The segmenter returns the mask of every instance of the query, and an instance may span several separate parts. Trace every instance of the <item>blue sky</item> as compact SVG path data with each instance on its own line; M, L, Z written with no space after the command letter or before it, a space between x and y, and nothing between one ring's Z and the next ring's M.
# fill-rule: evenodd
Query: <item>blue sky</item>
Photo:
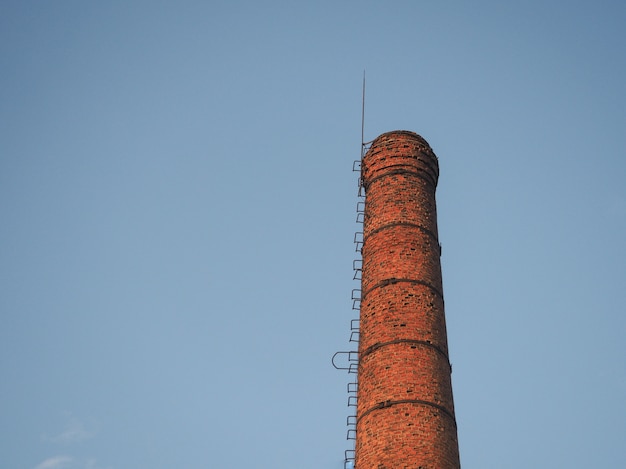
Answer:
M0 466L13 469L258 468L340 469L346 448L347 375L333 370L329 359L335 351L349 349L356 196L356 175L350 170L361 149L361 74L367 69L365 140L394 129L413 130L427 139L440 159L441 173L437 196L447 318L461 456L464 469L626 467L626 246L626 5L619 1L439 2L152 2L2 1L0 8Z

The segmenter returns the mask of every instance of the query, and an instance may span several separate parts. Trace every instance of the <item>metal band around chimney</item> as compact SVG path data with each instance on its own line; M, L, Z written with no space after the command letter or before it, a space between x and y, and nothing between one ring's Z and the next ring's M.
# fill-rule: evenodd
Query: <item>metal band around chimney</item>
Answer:
M377 283L367 290L362 292L361 301L363 301L369 293L378 288L381 288L390 285L398 283L408 283L416 285L422 285L428 288L441 298L443 301L443 293L438 289L430 283L423 280L416 279L400 278L388 278L390 279L385 279Z
M388 400L377 404L364 411L361 415L357 417L357 423L363 418L374 411L383 409L391 407L395 405L402 404L412 404L428 406L439 410L450 418L456 429L456 420L454 414L444 407L433 402L428 401L424 400L412 399L403 399L401 400Z
M439 242L437 237L434 232L433 232L422 225L416 223L408 222L400 221L402 222L394 222L383 225L376 228L367 234L364 239L364 243L368 237L376 234L381 231L395 227L402 226L410 227L415 228L423 232L429 236L439 245Z
M398 344L407 344L412 346L416 345L428 347L433 349L437 352L443 357L451 370L451 365L447 353L440 347L430 341L413 339L397 339L395 340L379 343L375 343L359 353L359 360L361 360L368 355L375 351L387 346Z

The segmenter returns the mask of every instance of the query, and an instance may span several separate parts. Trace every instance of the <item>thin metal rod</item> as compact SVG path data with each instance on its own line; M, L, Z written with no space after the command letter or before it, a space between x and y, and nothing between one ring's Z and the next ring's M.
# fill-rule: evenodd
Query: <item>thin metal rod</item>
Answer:
M364 121L365 101L365 69L363 72L362 98L362 129L361 148L361 152L364 144Z

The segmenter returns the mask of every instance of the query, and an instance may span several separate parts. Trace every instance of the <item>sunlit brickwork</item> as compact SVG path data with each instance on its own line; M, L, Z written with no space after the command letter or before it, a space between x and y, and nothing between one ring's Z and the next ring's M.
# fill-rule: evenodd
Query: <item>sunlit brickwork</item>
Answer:
M439 170L437 158L426 141L414 132L394 131L378 136L362 160L361 175L366 195L363 234L357 420L355 469L451 469L460 467L446 331L435 198Z

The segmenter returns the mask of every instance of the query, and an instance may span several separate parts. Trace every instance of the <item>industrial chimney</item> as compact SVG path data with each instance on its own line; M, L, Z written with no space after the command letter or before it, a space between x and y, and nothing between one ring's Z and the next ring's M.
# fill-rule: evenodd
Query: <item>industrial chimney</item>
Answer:
M374 140L361 162L361 184L365 190L360 309L360 335L358 351L358 385L356 415L355 469L458 469L460 465L446 332L440 260L441 249L438 239L435 194L439 171L437 158L426 141L414 132L394 131L383 134Z

